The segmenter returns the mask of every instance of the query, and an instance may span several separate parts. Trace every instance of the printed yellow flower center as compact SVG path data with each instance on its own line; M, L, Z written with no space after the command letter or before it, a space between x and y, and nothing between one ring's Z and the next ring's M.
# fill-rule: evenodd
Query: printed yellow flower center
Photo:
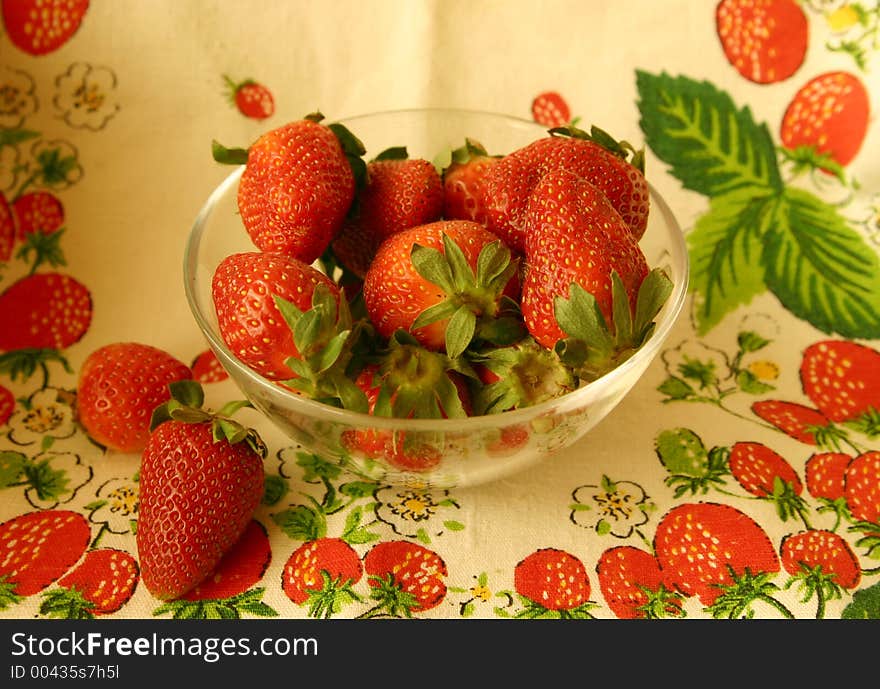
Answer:
M748 366L748 370L760 380L774 380L778 378L779 374L779 369L778 365L770 361L763 360L753 362Z
M59 407L55 405L35 407L27 413L23 420L24 426L30 431L37 433L44 433L53 429L60 425L63 420L63 415Z
M112 513L127 516L137 513L138 500L138 496L134 490L128 486L123 486L114 490L108 495L109 503L109 508Z

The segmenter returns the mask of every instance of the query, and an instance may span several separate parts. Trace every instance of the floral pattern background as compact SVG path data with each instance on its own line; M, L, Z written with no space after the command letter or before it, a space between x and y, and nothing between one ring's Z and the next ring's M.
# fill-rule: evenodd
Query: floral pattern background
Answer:
M36 0L3 0L0 45L0 617L682 618L880 618L880 312L880 184L875 127L880 7L876 2L766 0L708 3L651 3L547 3L551 12L580 18L552 36L535 35L536 10L514 3L478 2L342 2L320 9L307 3L266 3L256 18L230 3L49 2L45 14L28 14ZM186 233L204 198L225 173L207 157L211 138L250 140L265 129L313 109L341 116L382 109L445 104L507 112L551 126L598 123L646 146L649 179L664 193L687 233L692 271L689 306L664 350L628 398L594 432L552 461L483 487L424 492L358 479L288 441L252 414L268 445L265 498L252 524L207 582L180 600L162 604L139 585L136 546L139 456L109 452L88 438L74 414L78 369L89 352L112 341L140 341L162 347L189 363L214 404L241 396L206 349L187 310L178 272ZM387 45L373 49L369 71L347 50L327 48L332 28L360 46L361 27L386 27ZM606 25L642 29L664 27L624 46L600 40ZM482 56L449 26L468 21L486 26ZM294 48L279 39L279 28L307 21L315 32ZM48 544L39 568L19 564L36 538ZM822 392L831 380L853 403ZM464 52L478 63L462 70Z

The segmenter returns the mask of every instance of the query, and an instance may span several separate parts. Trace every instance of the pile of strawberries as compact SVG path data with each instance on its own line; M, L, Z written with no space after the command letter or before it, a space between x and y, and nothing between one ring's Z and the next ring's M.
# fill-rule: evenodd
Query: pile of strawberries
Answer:
M214 142L214 159L244 166L237 197L241 220L256 249L227 256L216 268L211 288L221 337L239 359L266 378L321 402L355 411L391 417L448 418L496 413L533 405L571 391L613 369L642 346L651 333L656 316L671 290L671 279L660 269L651 270L639 245L648 221L649 199L642 152L594 127L588 132L572 127L555 128L526 146L503 155L491 155L479 142L469 139L441 165L409 156L405 146L390 148L366 161L363 143L341 123L326 124L319 112L264 133L247 149L230 149ZM348 449L418 469L426 459L408 457L394 437L370 433L348 437Z

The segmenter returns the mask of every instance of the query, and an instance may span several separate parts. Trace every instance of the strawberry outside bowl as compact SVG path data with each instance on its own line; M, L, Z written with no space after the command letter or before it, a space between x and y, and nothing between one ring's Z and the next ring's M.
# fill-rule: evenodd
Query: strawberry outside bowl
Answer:
M239 166L214 190L201 209L187 239L184 260L184 290L195 320L219 361L252 405L293 441L354 476L414 488L447 488L477 485L505 477L547 459L575 443L609 414L641 377L656 356L682 310L687 291L689 268L686 241L672 211L650 183L650 212L648 226L640 242L650 267L664 269L673 282L672 291L656 318L654 333L634 355L606 374L574 391L533 406L487 415L453 419L411 419L381 417L349 411L308 399L260 375L236 357L220 336L211 293L212 276L219 262L231 253L256 250L243 227L237 208L237 188L244 166ZM524 119L494 113L449 109L416 109L373 113L341 120L366 146L365 161L392 146L407 146L409 156L435 160L439 153L461 146L466 137L480 141L491 154L508 153L547 134L546 128ZM400 462L396 456L377 456L356 451L346 439L371 430L403 439L430 462Z

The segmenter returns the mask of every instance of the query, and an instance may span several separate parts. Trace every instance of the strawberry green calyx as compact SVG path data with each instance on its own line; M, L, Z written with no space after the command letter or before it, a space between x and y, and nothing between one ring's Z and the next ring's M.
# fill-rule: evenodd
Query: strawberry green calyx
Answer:
M474 363L484 366L498 379L480 387L474 396L475 414L490 414L535 405L576 389L577 382L570 369L564 365L555 352L540 346L532 337L528 336L513 345L489 349L471 358Z
M414 330L440 320L449 319L445 335L446 355L454 359L462 355L475 338L499 345L511 344L523 336L524 330L517 315L518 308L513 300L507 299L503 293L510 279L517 273L519 260L512 257L510 250L499 240L491 242L482 248L478 257L476 272L472 269L460 247L449 235L443 234L444 253L432 247L414 245L411 254L412 263L418 273L426 280L438 286L446 295L446 299L426 309L418 315L410 329Z
M645 170L645 157L644 148L637 149L630 143L624 140L618 141L607 132L592 124L589 132L569 124L568 126L551 128L548 132L552 135L568 136L577 139L589 140L601 146L616 156L628 162L644 174Z
M390 147L384 150L374 157L371 162L383 161L386 160L407 160L409 157L407 146L393 146L395 147Z
M555 315L560 328L569 336L558 341L554 349L562 362L571 368L580 379L588 381L593 380L615 368L629 358L650 338L655 326L654 319L672 291L672 281L662 269L654 268L644 279L639 289L634 314L631 309L626 290L620 277L616 272L612 272L612 332L593 295L576 283L571 285L568 299L557 297L554 304Z
M243 165L247 163L248 157L248 150L244 148L230 148L223 145L216 140L212 140L212 156L215 161L222 164L231 165Z
M169 383L171 398L155 409L152 415L150 427L151 431L166 421L171 420L186 423L211 423L214 442L226 441L231 444L246 442L251 449L264 459L268 450L256 430L247 427L231 417L243 407L252 407L251 402L244 400L237 400L229 402L215 412L204 408L204 393L200 384L193 380L180 380Z
M360 189L366 184L367 178L367 168L366 163L363 158L366 152L365 146L360 139L356 136L345 126L340 123L332 123L327 126L334 134L338 140L347 159L351 168L354 177L356 189Z
M491 156L483 144L475 139L466 136L464 145L454 148L446 148L440 151L434 158L432 162L437 170L442 176L448 168L454 164L459 165L464 165L474 158L501 157L499 156Z
M448 374L455 373L475 378L475 373L465 362L425 348L409 333L400 328L392 336L379 364L380 388L373 411L373 415L400 418L459 418L467 416L456 386Z

